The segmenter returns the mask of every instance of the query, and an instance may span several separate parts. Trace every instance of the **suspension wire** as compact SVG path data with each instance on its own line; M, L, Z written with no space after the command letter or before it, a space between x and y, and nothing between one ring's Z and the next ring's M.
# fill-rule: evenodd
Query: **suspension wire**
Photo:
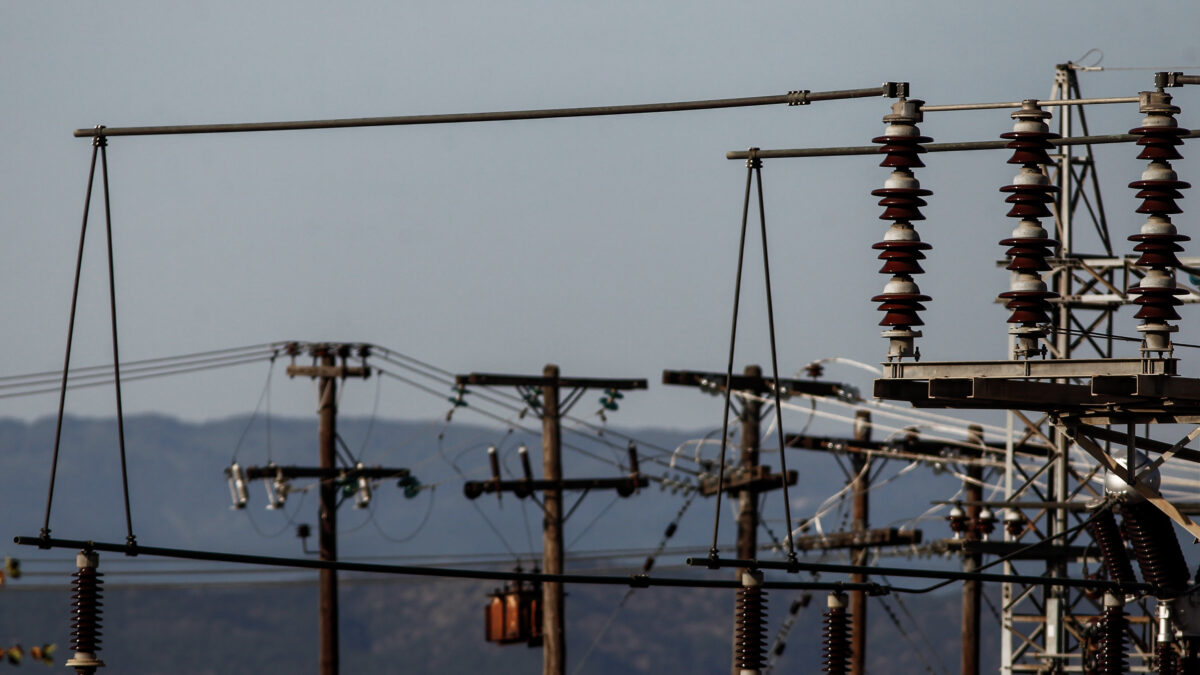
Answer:
M240 436L235 446L231 460L231 464L236 462L239 452L248 433L253 424L264 401L269 398L269 394L271 382L271 378L275 361L272 357L265 383L255 408ZM270 444L268 439L267 451L268 463L271 463ZM268 423L268 438L269 440L269 420Z
M125 373L144 368L148 368L153 364L166 364L158 367L173 367L173 362L204 362L226 358L239 358L245 356L245 352L278 351L278 346L270 342L254 345L205 351L186 354L127 361L123 364ZM0 383L8 383L21 380L34 380L25 384L0 384L4 387L27 386L56 381L61 377L61 371L41 371L24 374L0 376ZM111 364L79 367L70 370L70 375L75 378L88 377L88 373L95 373L91 377L106 375L111 371Z
M781 474L785 477L782 484L785 518L787 525L788 560L792 561L796 560L792 531L792 525L787 474L786 453L782 451L785 446L782 421L782 412L777 352L769 264L767 232L761 172L762 163L755 155L752 159L754 175L757 179L757 190L766 295L771 356L774 381L773 391L777 422L776 427L780 450ZM732 372L725 382L732 383Z
M913 648L913 652L916 653L927 673L931 675L936 675L932 666L920 647L903 627L897 616L881 595L878 599L880 604L899 633ZM939 659L943 674L945 673L945 666L941 665Z
M47 539L51 533L49 525L60 449L70 362L83 256L97 157L102 137L97 137L94 141L85 196L85 200L72 294L65 354L62 375L49 485L43 525L40 536Z
M136 539L133 533L129 493L120 370L114 260L111 209L106 155L107 139L102 135L97 135L96 139L99 143L105 215L111 319L111 330L114 380L120 462L127 534L126 541L131 546L136 546Z
M1077 525L1022 547L998 558L977 568L975 572L981 572L1002 563L1007 562L1032 549L1049 543L1055 540L1072 535L1084 529L1102 514L1112 509L1115 504L1114 498L1108 497L1102 505L1094 510L1088 519ZM918 589L889 586L892 591L919 594L927 593L953 583L956 579L947 579L927 587Z
M430 495L424 516L414 531L409 534L399 538L393 537L385 533L375 517L376 512L373 506L370 515L370 521L374 526L378 534L386 540L393 543L405 543L416 537L424 528L428 522L432 513L436 486L423 486L422 491L427 489Z
M747 225L750 202L752 180L754 176L753 165L748 162L744 204L741 222L739 246L737 262L732 315L729 354L724 391L724 409L722 422L721 447L719 456L718 483L715 498L715 511L710 558L718 558L717 545L722 498L724 487L726 452L728 445L728 435L729 415L731 404L732 387L728 386L732 381L741 286Z
M374 428L378 414L381 396L381 392L382 378L376 377L376 386L372 411L359 453L360 460L365 456L368 444Z
M130 376L127 369L122 378L124 382L138 381L162 377L207 371L221 368L262 362L263 355L255 355L229 360L215 360L218 362L205 365L181 365L173 368L164 366L134 369L142 374ZM113 384L112 378L102 375L84 375L81 379L90 381L69 383L66 389L82 389ZM54 387L4 393L0 394L0 399L11 398L58 392L60 388ZM1 384L0 390L32 386L29 384Z
M531 429L520 425L510 419L506 419L497 414L476 406L469 406L467 409L536 437L540 432ZM410 379L387 370L376 368L378 373L400 381L432 395L443 398L443 394L427 386ZM586 450L576 445L563 442L563 447L603 463L622 468L621 464L610 459ZM675 467L670 467L679 472L697 475L700 471ZM647 459L663 466L670 466L668 462L660 458L650 457ZM649 477L653 480L661 480L661 477ZM520 411L515 408L509 408L516 413ZM502 404L496 403L502 407L507 407Z
M594 518L567 544L566 548L571 548L615 505L620 498L620 495L615 495L604 508L600 510ZM579 500L582 501L582 495Z

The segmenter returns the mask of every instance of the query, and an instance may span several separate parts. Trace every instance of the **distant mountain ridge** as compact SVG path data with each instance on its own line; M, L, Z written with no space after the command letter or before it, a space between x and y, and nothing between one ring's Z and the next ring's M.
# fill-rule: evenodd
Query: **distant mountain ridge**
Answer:
M339 511L342 558L486 552L531 564L528 552L540 550L540 517L530 500L485 496L472 503L461 494L462 476L486 478L486 445L496 443L513 470L516 444L541 442L521 433L454 422L342 419L338 428L350 450L367 463L406 466L429 488L412 500L388 483L377 486L373 511L358 511L345 503ZM103 656L115 672L230 673L282 672L310 668L315 660L315 587L311 577L261 575L232 586L212 586L204 576L140 588L129 585L156 581L156 577L110 577ZM266 511L263 486L253 485L248 510L232 511L222 471L236 455L241 464L266 464L268 445L265 421L243 417L194 424L160 416L140 415L125 420L134 532L143 545L303 556L293 526L314 521L315 495L292 494L287 513ZM344 672L537 672L541 654L524 647L500 648L482 641L482 609L489 583L346 577L341 593ZM733 596L723 591L652 590L637 591L590 655L582 673L669 672L728 672ZM115 424L112 419L67 418L51 520L53 536L120 542L125 538ZM43 517L55 420L0 420L0 501L5 515L3 536L36 535ZM629 499L589 494L567 525L568 550L653 549L683 502L683 496L653 487ZM66 652L68 596L64 590L32 590L36 583L67 583L66 551L43 552L9 545L4 552L22 559L29 570L62 570L61 582L52 577L22 578L0 591L0 640L35 642L50 639ZM651 461L654 446L670 449L704 432L612 429L611 446L579 434L567 434L564 461L569 476L620 475L606 460L623 460L624 432L645 441L643 471L655 475L683 475ZM623 588L570 587L568 629L570 667L583 656L624 592ZM948 665L957 660L957 594L904 599ZM815 453L796 453L801 482L793 491L794 505L810 511L845 482L835 460ZM271 419L270 455L279 464L313 464L316 458L316 424L313 420ZM794 627L779 672L818 672L821 594ZM871 613L872 644L893 646L873 653L881 673L926 673L919 660L904 665L893 661L895 645L906 645L880 607ZM712 529L713 501L696 499L669 545L706 548ZM916 513L931 495L881 491L872 498L877 514ZM641 558L624 561L568 563L568 570L604 566L621 575L636 571ZM772 635L796 594L774 593L770 601ZM149 563L102 555L102 570L146 569ZM653 572L660 575L708 574L680 568L681 561L664 555ZM826 520L826 531L840 526L835 518ZM769 519L782 508L768 506Z

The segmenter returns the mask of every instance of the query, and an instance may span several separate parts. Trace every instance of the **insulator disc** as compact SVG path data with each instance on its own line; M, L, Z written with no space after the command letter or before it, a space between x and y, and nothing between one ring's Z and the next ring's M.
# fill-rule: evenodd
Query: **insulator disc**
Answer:
M738 590L736 629L735 634L738 668L745 670L761 670L764 664L765 649L765 629L766 625L765 614L766 603L765 592L761 586L744 586Z
M1144 580L1160 589L1155 593L1157 597L1173 597L1186 590L1190 579L1187 564L1169 518L1149 502L1143 501L1125 505L1123 512L1125 533L1132 546Z
M849 637L851 621L844 607L828 608L823 617L822 642L823 667L821 672L836 675L845 675L849 672L850 658L852 652Z
M1124 583L1132 583L1136 581L1131 562L1120 534L1115 517L1111 510L1105 510L1096 515L1087 527L1099 549L1109 576L1112 580Z

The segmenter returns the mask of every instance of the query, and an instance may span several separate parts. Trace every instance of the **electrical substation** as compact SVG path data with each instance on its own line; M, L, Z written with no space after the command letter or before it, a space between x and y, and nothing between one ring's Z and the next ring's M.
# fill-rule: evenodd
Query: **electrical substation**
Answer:
M1184 553L1200 539L1198 483L1185 472L1200 461L1200 380L1186 350L1197 347L1177 324L1200 298L1200 256L1188 256L1189 228L1181 201L1190 185L1174 166L1196 132L1186 130L1188 90L1200 76L1176 72L1146 73L1145 89L1087 98L1078 79L1088 68L1068 62L1055 67L1050 97L1000 102L926 102L917 82L894 81L864 88L672 103L270 123L84 128L74 132L92 146L44 519L39 533L15 539L21 545L78 552L73 592L69 666L82 675L107 667L101 655L102 556L175 559L319 571L319 635L313 654L323 675L340 672L338 573L486 580L499 586L478 602L480 635L446 637L477 641L501 659L517 646L541 650L544 675L564 675L591 654L567 655L565 635L573 629L568 598L572 585L615 585L629 595L676 587L727 595L729 658L707 672L816 672L862 675L874 649L867 616L880 610L892 617L906 596L959 588L962 621L937 639L961 641L959 672L1016 674L1200 673L1200 584ZM441 369L368 342L292 341L158 362L123 364L118 347L117 306L108 161L123 137L277 132L645 114L746 107L877 106L883 128L861 129L862 146L730 150L725 158L746 165L728 352L706 370L666 369L652 377L581 376L548 364L540 374L516 375ZM291 380L316 385L318 425L316 465L231 462L223 471L234 510L246 510L265 489L267 510L284 511L291 494L318 493L317 557L285 557L163 546L137 539L130 499L121 408L122 378L181 373L201 365L273 364L283 357ZM487 469L469 476L458 468L454 498L468 501L490 525L512 501L535 510L543 527L539 561L506 571L342 560L338 554L338 506L368 509L382 489L413 497L426 489L419 466L374 466L363 461L338 434L338 392L385 376L448 399L445 423L479 413L542 438L540 476L529 446L474 453ZM883 274L880 293L841 302L877 304L882 329L871 392L833 378L832 363L792 354L791 336L775 336L775 301L804 302L797 290L771 286L771 268L797 252L769 248L763 176L774 162L819 162L832 156L859 157L879 165L877 185L848 184L840 200L876 200L885 231L861 260L839 262L853 274ZM119 543L53 536L50 520L59 463L73 461L61 441L68 390L79 376L115 387L126 538ZM974 259L982 269L999 261L1011 284L986 291L1007 313L994 330L1007 336L1007 354L978 353L970 360L941 360L935 349L921 350L926 304L938 301L921 262L941 255ZM678 513L649 513L632 528L669 526L639 569L580 574L567 568L563 525L587 498L636 502L650 490L669 490L683 500ZM926 224L922 209L937 199L937 186L921 183L925 164L949 164L964 152L985 153L1016 174L973 214L978 250L940 250L937 223ZM659 447L603 426L653 381L689 397L699 391L722 399L719 435L694 442L694 449ZM101 375L71 368L72 344L93 191L99 195L106 232L113 366ZM917 481L908 470L951 471L962 483L955 495L928 494L932 513L912 527L880 526L869 501L888 461L907 466L888 480ZM835 455L847 478L823 504L847 503L842 525L824 530L818 513L793 513L807 461ZM738 353L739 302L761 288L766 299L771 362L746 366ZM712 507L712 538L671 572L655 571L692 501ZM583 475L564 459L564 433L589 434L611 447L611 474ZM1131 195L1101 195L1093 147L1127 147L1130 161L1103 170L1128 176ZM974 111L978 138L936 143L938 116ZM842 436L811 433L806 422L828 405L851 411ZM998 663L983 662L980 645L990 590L1000 634ZM1090 130L1085 109L1117 106L1129 121L1121 130ZM786 642L820 644L822 663L800 663L783 656ZM824 612L821 634L789 633L799 612ZM742 275L748 248L761 255L762 287ZM721 520L733 513L736 541L721 540ZM1005 418L1004 426L967 419L982 410ZM577 404L598 395L599 411L571 415ZM783 356L807 365L790 377L779 370ZM904 564L882 564L883 556L919 553ZM877 331L839 321L836 331ZM918 420L897 429L881 419ZM1123 342L1136 343L1136 355L1124 357ZM772 227L795 227L776 214ZM306 551L310 526L299 526Z

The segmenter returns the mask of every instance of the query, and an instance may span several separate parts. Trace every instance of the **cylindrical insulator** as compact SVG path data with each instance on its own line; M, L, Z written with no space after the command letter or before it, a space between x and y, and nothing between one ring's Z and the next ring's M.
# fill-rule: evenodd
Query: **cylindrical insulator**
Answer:
M1189 184L1180 180L1170 164L1171 160L1182 158L1177 149L1188 130L1179 127L1174 117L1180 109L1171 104L1172 96L1160 91L1140 93L1140 110L1145 116L1140 126L1129 131L1139 137L1138 144L1142 149L1137 158L1150 160L1140 180L1129 183L1129 187L1138 190L1136 197L1143 202L1135 212L1150 215L1138 233L1128 238L1135 243L1134 251L1141 254L1135 264L1150 268L1138 286L1128 289L1129 294L1138 296L1134 301L1140 308L1134 317L1143 321L1138 330L1144 334L1142 353L1172 351L1170 334L1178 329L1166 322L1181 319L1175 308L1183 303L1176 296L1186 294L1186 290L1176 287L1173 269L1181 265L1176 254L1185 249L1177 243L1191 239L1178 233L1169 216L1182 212L1176 202L1183 197L1181 190L1189 188Z
M1010 289L999 296L1011 313L1008 319L1009 333L1015 337L1014 358L1027 358L1043 353L1039 341L1047 335L1041 326L1050 322L1051 304L1049 300L1059 296L1042 281L1041 273L1051 269L1048 259L1060 242L1050 238L1038 219L1053 216L1049 206L1054 203L1058 188L1052 184L1043 167L1052 163L1047 151L1054 146L1049 141L1059 135L1049 131L1046 122L1052 115L1041 109L1035 100L1027 100L1011 116L1014 121L1013 130L1000 136L1011 141L1005 146L1015 151L1007 163L1022 165L1012 184L999 188L1007 195L1005 202L1012 205L1006 216L1021 219L1010 237L999 242L1006 247L1009 263L1006 268L1012 272Z
M1095 675L1124 675L1127 671L1127 656L1125 650L1125 628L1126 620L1121 600L1112 594L1105 594L1102 617L1100 621L1098 650Z
M846 675L849 671L851 653L850 634L851 617L846 612L846 595L839 593L830 593L827 599L827 610L823 616L822 646L823 664L822 672L837 675Z
M766 596L762 585L762 573L757 571L747 571L742 574L742 587L738 590L736 630L736 657L738 668L743 672L757 673L763 668L766 649L765 629L766 625Z
M1145 501L1124 504L1123 510L1125 533L1132 546L1144 581L1157 587L1155 595L1160 598L1175 597L1184 591L1190 583L1187 564L1169 518L1152 504Z
M67 661L66 666L75 668L78 674L94 673L96 668L105 665L96 656L101 644L102 585L101 574L97 573L98 555L92 551L82 551L77 556L77 571L73 574L72 591L72 603L71 642L74 653L73 658Z
M871 301L880 303L878 310L886 313L879 324L885 327L882 336L889 339L888 359L919 355L914 345L914 339L922 334L914 328L923 325L918 313L925 308L921 303L931 298L921 293L912 277L924 272L919 261L925 258L924 251L932 247L922 241L911 223L925 219L919 209L927 204L923 198L932 194L931 190L923 189L911 171L924 165L919 156L925 151L921 144L933 140L920 134L917 124L922 118L920 108L923 102L916 100L902 100L893 104L891 113L882 118L887 127L884 134L872 140L883 145L879 151L886 155L880 166L891 168L892 172L881 189L874 190L871 194L880 198L879 205L885 207L880 219L893 221L883 240L873 245L884 263L879 272L891 276L882 293L873 297Z
M1113 580L1123 583L1135 583L1136 579L1124 543L1121 538L1116 519L1111 510L1105 510L1100 513L1089 523L1088 528L1099 549L1109 576Z
M1169 642L1159 642L1155 648L1157 664L1157 669L1158 675L1177 675L1181 672L1179 668L1180 667L1178 654L1175 649L1174 644Z

